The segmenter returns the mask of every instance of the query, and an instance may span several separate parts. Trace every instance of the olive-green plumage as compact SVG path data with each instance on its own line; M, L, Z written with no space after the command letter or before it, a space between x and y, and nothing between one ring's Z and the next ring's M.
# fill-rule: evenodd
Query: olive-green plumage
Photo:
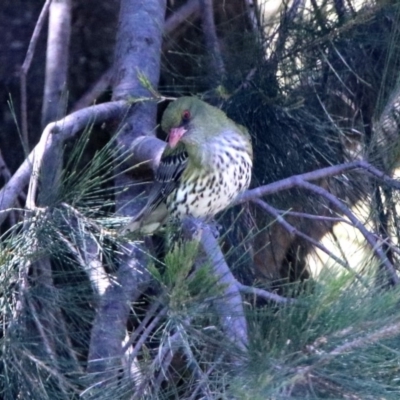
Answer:
M189 215L200 218L210 218L227 207L242 192L248 188L251 179L252 161L252 149L250 137L246 129L228 118L224 112L194 97L183 97L169 104L162 117L161 127L169 136L169 141L162 155L153 186L146 205L130 222L122 231L127 232L139 230L143 233L152 233L165 223L168 218L179 219Z

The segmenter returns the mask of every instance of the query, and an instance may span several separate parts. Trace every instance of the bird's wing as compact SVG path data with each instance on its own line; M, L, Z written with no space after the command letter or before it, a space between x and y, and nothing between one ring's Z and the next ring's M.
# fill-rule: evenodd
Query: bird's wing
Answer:
M141 211L138 212L126 226L122 229L122 233L133 232L149 225L149 229L144 229L145 232L153 232L162 223L166 216L167 212L164 202L171 193L179 184L181 176L187 165L188 161L188 155L183 145L179 145L172 150L168 145L161 156L160 163L155 175L155 179L146 204Z
M166 200L166 199L179 184L181 176L187 165L188 161L188 155L183 145L178 145L176 148L172 149L168 146L162 154L159 166L156 172L155 177L154 184L150 192L146 207L145 215L149 214L163 202Z

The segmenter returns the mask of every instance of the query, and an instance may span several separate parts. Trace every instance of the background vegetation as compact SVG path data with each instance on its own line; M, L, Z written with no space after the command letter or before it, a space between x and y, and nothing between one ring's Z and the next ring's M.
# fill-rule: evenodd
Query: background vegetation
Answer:
M400 185L394 175L400 155L399 28L399 3L393 2L312 1L272 2L241 0L171 0L43 1L3 0L0 6L0 116L1 208L0 287L0 397L7 399L399 399L399 221L396 207ZM141 206L165 142L157 122L170 99L192 93L223 109L234 120L250 128L256 157L252 187L211 226L190 219L153 237L121 237L117 232ZM352 226L350 242L357 242L364 252L356 261L337 226ZM312 270L311 254L326 258L318 275ZM329 235L336 244L336 250L320 240Z

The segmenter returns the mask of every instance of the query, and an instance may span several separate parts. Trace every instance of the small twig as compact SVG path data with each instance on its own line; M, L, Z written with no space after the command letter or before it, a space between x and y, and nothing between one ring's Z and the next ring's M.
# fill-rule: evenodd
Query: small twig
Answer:
M400 335L400 322L397 323L383 327L383 328L359 338L347 342L328 353L323 355L318 361L311 365L297 368L298 373L291 380L293 385L302 381L317 367L319 367L331 361L336 357L355 350L356 349L368 345L372 345L381 340L384 340Z
M80 391L78 387L74 386L59 372L54 368L47 366L46 363L41 360L24 348L23 351L23 355L30 359L34 364L42 368L51 376L63 382L63 387L66 386L73 390L74 392L79 393ZM14 362L20 361L22 357L21 358L21 354L15 354L15 351L13 351L13 356ZM19 365L21 372L27 370L26 365ZM28 381L32 381L32 377L29 377ZM65 392L66 395L69 392Z
M164 306L157 314L149 325L144 330L139 339L132 350L129 355L130 358L133 359L138 355L140 351L142 346L159 322L161 318L162 318L167 314L168 308ZM131 345L138 335L131 335L135 337L134 338L133 340L131 337L127 344L123 347L123 351L125 352L130 345Z
M155 317L156 312L157 310L161 305L161 299L156 300L158 301L153 302L152 306L147 310L145 318L142 320L140 324L134 331L131 335L128 341L124 344L123 351L123 353L127 351L129 346L133 344L137 338L142 332L145 329L151 318Z
M288 3L284 2L284 8L281 12L281 18L280 22L279 27L275 35L277 35L275 47L270 59L277 67L279 59L280 61L282 58L289 33L290 33L288 28L293 21L296 17L299 9L304 8L305 0L295 0L291 2L290 8L288 7Z
M30 269L35 263L28 255L37 252L39 248L39 241L37 235L37 226L38 222L42 223L47 217L46 210L38 209L31 213L30 218L25 218L23 225L23 230L26 239L25 244L26 248L22 247L22 253L14 255L17 259L15 264L18 265L18 291L15 311L15 320L17 320L18 316L22 313L27 300L29 286L29 282L28 278ZM53 287L53 284L50 269L50 262L48 258L44 258L41 260L35 262L41 271L40 282L46 287ZM23 251L29 251L26 253Z
M325 35L329 30L326 25L327 21L323 11L322 12L323 8L318 5L316 0L311 0L311 5L313 9L313 10L310 15L314 15L314 17L319 27L321 32Z
M60 378L63 376L58 373L59 368L58 367L57 358L55 350L53 349L42 325L37 314L35 307L30 300L25 295L25 299L29 304L29 308L34 319L36 327L40 335L47 354L52 362L52 369L55 369L57 372L56 376L58 377L59 384L61 389L62 389L65 395L67 392L64 386L64 380L66 379Z
M178 342L180 338L180 334L179 331L168 338L167 343L164 347L161 344L157 356L153 361L148 369L149 373L148 377L140 384L132 398L134 400L141 399L143 394L146 389L147 385L154 379L153 374L150 374L150 372L155 371L158 366L165 370L171 361L175 350L174 347L176 347Z
M295 303L298 301L295 299L287 298L260 288L248 286L243 284L239 282L237 282L237 286L240 292L247 294L253 295L258 297L263 298L266 300L276 302L276 303L291 304Z
M396 254L400 255L400 250L398 246L393 243L390 237L383 238L378 235L379 234L372 233L376 239L377 240L382 242L382 244L384 244L389 247L391 251L395 252Z
M27 76L33 57L35 50L39 37L41 31L43 26L52 0L46 0L34 29L28 48L26 56L20 71L20 80L21 102L21 122L22 136L24 148L27 157L29 151L29 144L28 123L27 100L27 95L26 80Z
M252 68L248 73L241 83L234 91L231 96L233 97L236 94L240 92L240 91L249 87L252 80L254 76L257 71L257 68Z
M160 370L158 374L158 375L154 381L153 385L153 389L156 393L158 391L162 383L166 378L166 372L172 361L174 354L173 350L167 353L167 354L160 365Z
M198 383L189 400L194 400L198 398L197 395L200 390L202 390L202 387L207 380L208 378L221 361L223 357L221 354L215 362L211 364L210 368L204 373L202 375L199 382Z
M325 221L329 222L338 223L343 222L341 223L351 224L349 221L344 218L338 217L331 217L312 214L300 212L297 212L289 210L287 211L279 209L275 209L280 215L285 216L290 216L309 219L320 221Z
M192 347L188 341L187 336L187 331L181 326L179 330L180 335L182 344L182 348L183 352L186 356L186 365L192 370L194 375L196 376L200 383L204 383L207 381L208 375L206 375L199 364L199 362L194 354L193 355ZM207 392L205 394L205 398L212 398L211 394L207 388L203 390ZM218 361L211 363L215 368L218 362ZM219 358L220 359L222 358L222 354ZM209 369L210 374L212 370ZM196 387L199 388L200 385Z
M96 230L97 232L102 233L106 233L107 231L94 220L90 218L88 218L78 210L69 204L62 202L60 205L65 208L68 212L72 213L77 220L81 220L85 222L85 224Z

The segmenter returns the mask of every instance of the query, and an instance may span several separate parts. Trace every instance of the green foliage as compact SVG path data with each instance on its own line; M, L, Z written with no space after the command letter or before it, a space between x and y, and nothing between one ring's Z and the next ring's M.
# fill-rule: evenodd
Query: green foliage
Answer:
M352 274L325 271L318 279L305 285L295 283L286 290L287 296L297 297L297 302L286 304L253 305L244 295L250 343L248 355L239 351L232 338L223 331L215 303L222 300L223 289L196 242L172 242L171 247L145 255L152 278L150 285L134 302L125 301L130 313L125 332L117 332L124 348L120 363L106 371L107 376L88 372L89 353L96 313L101 308L104 290L121 288L116 278L126 243L106 229L121 224L121 219L114 216L114 170L126 161L127 153L116 153L113 140L93 155L86 155L91 131L90 126L72 148L67 148L61 186L56 203L24 217L24 226L16 226L4 235L0 244L0 398L5 399L261 399L396 399L400 397L400 388L398 375L400 335L399 289L377 290L373 277L363 271L367 286L360 284ZM332 93L352 93L351 102L364 111L366 105L380 106L392 84L397 66L397 42L384 25L380 26L384 12L374 14L369 24L363 18L329 19L329 6L323 13L300 16L279 33L281 39L267 63L265 46L276 42L266 36L256 39L251 29L225 37L227 81L211 93L225 100L225 107L252 126L258 153L256 179L263 183L346 160L341 148L343 131L355 128L338 124L321 105L316 107L314 101L326 101ZM182 42L174 44L168 54L186 61L178 67L164 58L164 90L176 93L196 92L207 88L207 55L194 23ZM237 235L241 245L229 250L231 270L241 278L250 275L253 226ZM302 195L301 201L308 202L310 213L323 214L330 204L309 200L314 196ZM347 190L351 183L346 177L337 178L343 198L360 198L359 194ZM243 26L244 19L242 14L218 29L227 32ZM228 237L241 215L235 210L221 241ZM164 99L139 71L141 83L157 98ZM289 210L288 199L300 201L296 190L276 204ZM389 46L390 53L379 52L379 43ZM266 229L275 222L271 219L263 222ZM379 33L377 43L369 30ZM111 312L121 304L110 304ZM357 69L365 60L365 69ZM140 243L128 243L135 249ZM186 63L191 67L186 75Z
M110 196L107 200L113 177L113 168L125 158L116 156L113 140L85 163L85 154L91 131L89 127L71 149L62 177L61 189L57 201L51 206L27 213L23 226L15 226L3 235L0 247L0 271L1 339L0 392L3 399L25 398L42 399L74 398L84 387L82 382L90 338L90 330L94 316L94 305L98 300L98 288L94 287L95 274L100 272L93 262L97 251L105 265L112 269L115 262L115 239L101 227L111 223L103 217L109 216L113 203Z
M129 398L149 376L153 383L168 377L164 385L148 387L140 398L156 399L189 398L201 381L201 391L210 399L224 398L257 399L344 399L349 397L367 399L396 399L400 390L397 377L399 358L398 350L399 340L400 316L398 309L399 289L387 291L373 290L372 277L369 288L359 284L350 273L326 273L299 296L296 304L261 308L247 307L247 317L251 342L249 354L239 368L225 355L237 352L234 345L221 334L213 302L221 297L222 289L204 259L198 257L198 244L194 242L172 244L162 263L158 262L149 269L154 278L153 294L132 305L133 320L143 321L150 309L158 303L158 310L151 318L157 322L151 331L140 333L135 342L142 338L144 345L137 351L136 368L137 389L132 389L132 376L121 378L121 386L90 390L85 366L98 296L90 281L91 272L83 253L79 253L89 238L96 243L110 267L115 261L116 241L96 229L98 221L104 222L104 213L98 217L84 206L87 198L100 200L103 192L94 186L95 197L89 189L84 196L70 183L71 192L65 191L65 197L79 208L61 206L43 211L31 219L31 228L9 234L2 242L0 256L2 327L0 388L4 399L24 398L51 399L75 398L118 399ZM13 294L14 282L20 281L29 267L39 275L28 277L30 284L22 311L18 311L18 295ZM159 354L171 354L174 350L173 367L168 366ZM45 258L51 259L51 275L44 276ZM98 168L88 165L87 170L97 174ZM299 293L299 287L293 287L293 293ZM73 173L64 175L72 181ZM95 157L94 164L102 164Z
M398 398L400 391L396 375L398 368L399 354L396 350L399 344L400 315L398 309L399 289L387 292L375 291L368 291L347 274L335 274L329 273L316 284L311 292L302 294L297 305L275 309L268 308L249 313L252 328L253 340L251 356L244 374L235 380L232 391L238 398L249 399L296 399L330 399L353 398L372 399L376 398L389 399Z
M202 262L198 257L199 251L198 243L194 242L181 243L177 242L167 254L164 259L164 265L162 269L152 266L149 268L155 279L161 286L161 292L160 296L164 299L169 311L168 316L176 321L189 321L195 325L201 320L212 318L215 312L212 309L212 300L221 295L222 288L211 271L210 266L206 261Z
M100 210L101 207L113 207L112 199L114 194L113 181L115 177L115 171L130 155L126 152L121 152L117 156L116 147L115 149L117 134L103 147L88 158L87 152L91 137L93 127L89 125L74 144L68 154L62 176L61 180L62 182L58 202L65 202L69 204L73 207L84 208L89 217ZM109 200L105 202L108 196Z

